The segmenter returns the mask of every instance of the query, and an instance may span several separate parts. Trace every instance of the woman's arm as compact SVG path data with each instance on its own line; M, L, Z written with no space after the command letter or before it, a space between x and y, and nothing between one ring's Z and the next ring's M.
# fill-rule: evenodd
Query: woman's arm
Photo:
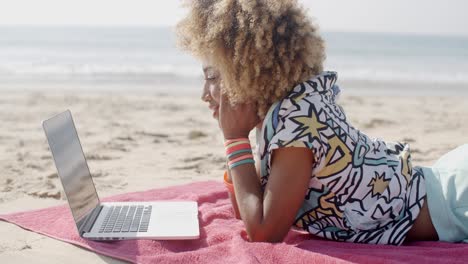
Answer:
M264 193L263 193L253 164L247 164L236 167L230 171L235 191L236 200L241 217L245 225L248 234L251 241L266 242L281 242L289 231L295 219L296 214L303 202L311 175L313 158L311 150L304 148L295 148L284 148L275 150L273 155L271 172Z
M230 200L231 201L234 212L236 219L241 219L239 209L237 204L236 197L235 193L228 192ZM232 179L231 174L229 168L228 170L228 180L232 182Z
M312 151L306 148L297 148L291 147L274 150L272 154L270 175L264 193L262 190L255 167L252 163L245 164L233 167L230 171L239 212L251 241L262 241L277 242L282 241L294 222L295 217L304 199L312 171L313 159ZM233 108L225 94L221 94L219 116L218 121L225 140L247 139L250 131L260 123L255 104L251 103L238 104Z
M230 201L231 201L234 212L237 219L241 219L240 213L239 210L236 199L236 195L234 193L228 192L229 194ZM258 160L257 158L255 168L256 166L256 174L259 175L260 175L260 166L261 166L259 158ZM232 183L232 178L230 174L230 170L228 169L228 178ZM260 181L260 177L256 178Z

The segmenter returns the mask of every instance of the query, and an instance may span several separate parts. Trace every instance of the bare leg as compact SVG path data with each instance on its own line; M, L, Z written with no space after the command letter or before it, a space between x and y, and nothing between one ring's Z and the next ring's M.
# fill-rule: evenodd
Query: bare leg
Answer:
M427 198L425 198L424 204L413 226L407 234L406 241L430 241L439 240L435 227L434 227L430 217L430 214L427 203Z

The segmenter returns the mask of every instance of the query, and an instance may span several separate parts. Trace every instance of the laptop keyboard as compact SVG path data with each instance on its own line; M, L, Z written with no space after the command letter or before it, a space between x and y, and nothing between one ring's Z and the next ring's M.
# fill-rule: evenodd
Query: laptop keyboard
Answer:
M149 224L152 209L151 205L147 206L139 205L125 206L111 206L109 209L99 230L99 233L108 233L131 232L147 232Z

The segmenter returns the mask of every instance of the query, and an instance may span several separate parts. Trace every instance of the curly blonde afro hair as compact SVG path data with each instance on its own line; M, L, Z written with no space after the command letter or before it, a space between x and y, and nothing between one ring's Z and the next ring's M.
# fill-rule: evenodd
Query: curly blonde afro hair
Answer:
M177 26L177 30L180 46L202 60L209 58L215 68L219 71L223 85L222 92L226 93L231 103L257 102L258 108L258 115L263 118L271 105L285 96L298 84L322 72L325 55L324 41L318 34L318 30L307 16L304 9L294 0L192 0L184 2L189 8L189 13Z

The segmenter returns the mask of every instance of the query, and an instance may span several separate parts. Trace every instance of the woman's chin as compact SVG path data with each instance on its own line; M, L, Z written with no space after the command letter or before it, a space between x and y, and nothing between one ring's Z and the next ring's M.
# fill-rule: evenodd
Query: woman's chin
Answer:
M218 119L219 115L218 111L213 111L212 116L214 119Z

